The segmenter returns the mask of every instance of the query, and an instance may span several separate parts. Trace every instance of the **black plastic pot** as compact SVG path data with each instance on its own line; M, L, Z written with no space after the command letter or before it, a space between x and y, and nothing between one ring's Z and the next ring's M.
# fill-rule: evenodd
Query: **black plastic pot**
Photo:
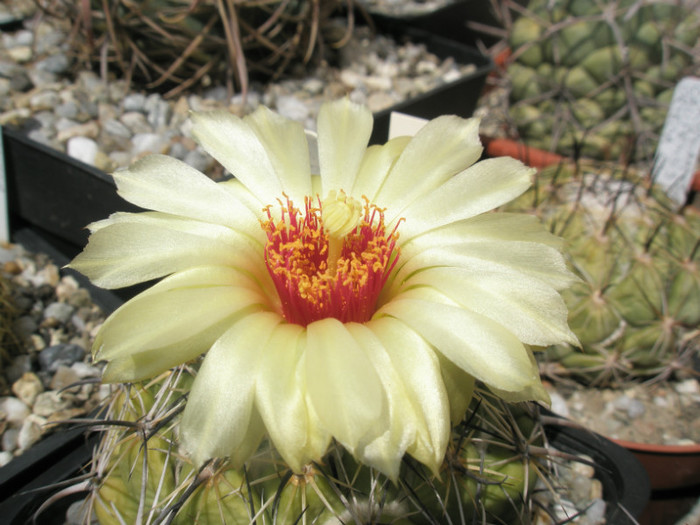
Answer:
M560 451L573 454L589 456L595 465L595 477L603 484L603 496L606 503L606 523L617 525L634 525L648 503L650 495L650 483L646 470L631 452L606 438L591 431L554 424L546 426L546 432L552 446Z

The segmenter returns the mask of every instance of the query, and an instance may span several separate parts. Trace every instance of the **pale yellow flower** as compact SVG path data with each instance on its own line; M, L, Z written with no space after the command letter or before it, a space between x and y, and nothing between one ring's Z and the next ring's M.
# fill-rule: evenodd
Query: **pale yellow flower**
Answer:
M464 416L475 378L508 400L546 399L530 347L575 340L566 323L567 311L558 291L573 281L555 239L533 217L488 212L521 194L531 183L532 170L509 157L481 161L477 120L446 116L431 121L413 137L401 137L367 149L373 118L367 109L342 100L324 105L318 119L318 176L312 175L306 135L301 126L262 107L243 120L225 112L194 115L193 135L236 179L217 183L180 161L162 156L147 157L114 176L121 197L152 212L116 214L92 225L88 247L70 265L109 289L164 278L117 310L102 326L95 343L96 359L106 360L105 381L140 381L205 353L181 422L181 439L196 461L223 455L244 463L267 434L283 458L298 473L307 462L321 458L333 438L366 463L395 478L405 452L437 471L443 459L452 422Z

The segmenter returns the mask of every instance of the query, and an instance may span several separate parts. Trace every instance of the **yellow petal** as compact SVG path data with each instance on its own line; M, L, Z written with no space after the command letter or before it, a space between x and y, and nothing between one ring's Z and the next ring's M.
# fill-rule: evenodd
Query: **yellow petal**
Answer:
M450 224L410 238L404 235L401 236L402 252L411 255L431 247L461 244L475 240L498 240L502 242L519 241L545 244L560 250L564 245L563 239L550 233L543 225L538 218L532 215L513 213L496 212L481 214L465 220Z
M369 359L341 322L333 318L328 318L307 325L306 369L308 394L315 411L325 427L340 443L354 454L357 448L374 431L375 425L382 425L382 416L387 413L387 402L381 382Z
M126 170L117 171L113 175L119 194L125 199L143 208L200 220L241 230L250 230L259 225L257 217L242 205L233 194L197 170L174 158L161 155L153 155L138 160Z
M418 199L408 206L401 214L407 219L401 226L401 234L404 239L409 239L419 234L448 224L467 219L494 209L519 196L531 185L532 176L535 170L512 158L503 157L479 162L451 178L434 190Z
M350 195L356 199L360 199L366 197L373 203L377 193L394 164L411 139L410 137L398 137L382 145L375 145L371 146L367 149L360 165L356 179Z
M261 246L249 236L218 225L178 218L154 212L116 214L109 219L91 225L93 232L85 249L68 265L89 277L95 285L107 288L118 288L157 278L188 268L205 265L227 265L249 271L262 280L266 279Z
M172 275L127 302L114 312L101 327L95 339L94 345L97 359L114 360L108 380L133 381L193 359L203 352L237 319L259 310L270 309L256 284L248 276L231 268L223 267L200 267ZM139 363L141 367L131 370L131 363ZM126 378L127 371L133 375Z
M330 441L330 435L316 426L309 416L307 406L307 382L304 355L306 334L302 326L291 324L281 324L276 327L265 345L261 347L258 379L256 389L256 406L264 422L270 437L280 455L295 473L301 473L303 466L311 461L320 461Z
M470 375L441 354L437 353L442 378L448 395L450 407L450 420L453 427L463 420L472 400L475 387L475 381L474 377Z
M194 382L180 425L182 443L197 465L211 458L231 456L235 463L241 464L253 453L262 435L259 417L254 407L255 387L260 351L276 326L282 321L277 314L262 313L237 323L218 339L206 356Z
M416 441L417 426L425 427L409 400L403 381L393 365L390 357L379 338L366 325L348 322L345 326L358 345L365 353L381 381L388 400L388 413L378 420L355 452L357 456L363 463L380 471L393 480L397 479L402 458L408 446Z
M387 222L391 222L395 217L401 216L405 207L441 185L452 176L468 167L478 159L482 150L478 135L478 119L464 119L454 116L442 116L428 122L412 139L405 148L378 192L375 203L382 207L387 207Z
M413 274L432 267L450 267L461 268L477 273L485 269L515 278L520 275L539 280L559 290L571 285L576 279L566 266L565 260L559 251L545 244L515 241L505 243L497 240L465 239L462 244L446 245L427 248L419 252L414 248L407 253L402 252L399 262L401 266L397 268L390 286L389 296L395 296Z
M403 391L399 391L394 395L405 396L404 402L410 404L411 409L408 415L412 418L416 430L415 439L408 445L407 452L436 472L442 463L450 432L450 421L449 402L443 381L438 357L427 342L409 327L397 320L389 317L383 317L369 321L365 327L373 332L382 344L392 367L400 378ZM394 389L387 385L387 392Z
M460 307L438 302L436 293L431 294L421 289L421 293L413 293L417 296L429 297L433 300L407 298L412 294L405 293L383 306L378 313L394 316L412 328L428 341L435 349L470 375L499 390L515 393L521 392L539 382L539 373L529 360L528 352L518 338L501 325L483 316Z
M304 196L311 195L311 188L310 179L311 175L307 140L302 124L285 118L260 105L255 112L245 117L244 121L252 128L263 147L272 166L286 194L295 202L302 203Z
M577 345L577 338L569 329L567 324L568 310L561 296L555 289L538 279L519 273L508 273L496 271L486 263L480 270L474 269L435 267L417 273L407 280L406 285L410 287L419 285L432 287L462 306L499 323L517 336L522 342L533 345L544 346L566 342Z
M350 102L348 97L323 104L319 112L317 125L318 131L318 149L323 197L331 190L345 190L348 194L353 186L371 134L373 123L372 115L367 108Z
M271 198L281 197L284 190L283 184L279 179L265 148L258 138L255 132L246 122L229 112L224 110L206 113L196 113L192 115L192 133L201 146L247 187L250 191L261 203L268 204Z

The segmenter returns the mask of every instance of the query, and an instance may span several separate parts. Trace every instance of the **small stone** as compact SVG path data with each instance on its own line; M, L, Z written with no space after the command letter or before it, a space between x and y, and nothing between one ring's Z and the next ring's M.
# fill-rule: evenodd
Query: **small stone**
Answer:
M100 377L101 373L100 369L96 367L83 362L77 362L70 366L71 368L78 378L81 379L96 377Z
M20 430L19 428L9 428L3 433L1 443L2 449L3 451L13 453L18 447L18 437Z
M67 143L67 155L87 164L93 165L99 148L98 144L93 140L86 137L77 136L69 139Z
M10 383L13 383L21 378L26 373L30 372L32 368L31 357L26 354L22 354L15 357L5 369L4 372L7 379Z
M40 439L43 433L42 429L45 422L43 419L29 416L22 425L17 436L17 446L20 451L24 451L28 449Z
M50 319L52 318L63 324L67 323L71 318L74 312L74 307L66 303L60 302L53 302L48 305L44 311L44 319Z
M147 98L144 109L146 111L148 123L152 126L154 130L160 130L166 128L169 122L172 112L171 108L169 103L161 98L158 94L152 94Z
M1 452L0 453L0 467L2 467L10 463L14 456L11 452L3 451Z
M60 142L64 142L73 138L82 137L91 139L95 139L98 137L100 130L99 124L95 121L88 121L88 122L69 127L58 132L57 138Z
M20 400L14 397L4 397L0 403L0 409L5 415L6 420L11 423L20 423L26 419L31 412L28 406Z
M627 413L630 418L633 419L637 418L643 415L646 411L644 403L636 399L633 399L627 408Z
M278 97L276 105L279 114L293 120L300 122L304 121L309 115L309 110L307 105L302 101L296 97L291 95L287 95Z
M12 60L18 63L24 63L28 62L32 59L33 55L32 48L29 46L19 46L6 50L7 54L9 55Z
M24 92L28 90L33 86L32 82L29 76L25 71L21 70L13 73L10 77L10 89L14 91L20 92Z
M206 171L209 164L209 157L206 155L196 150L192 150L186 154L183 160L189 165L202 172Z
M592 464L592 458L584 455L580 456L583 461L578 461L574 462L571 469L574 474L582 477L589 478L593 478L595 474L595 469Z
M38 395L33 406L33 413L38 416L43 417L49 417L54 413L69 408L71 404L69 400L62 398L58 392L51 390L50 391L46 391Z
M83 360L85 356L85 349L78 345L74 344L57 344L48 347L39 353L38 359L41 369L51 372L55 372L60 365L70 366L74 363Z
M54 108L60 104L60 96L54 91L43 91L33 95L30 99L30 107L35 111L45 110Z
M591 525L597 525L606 523L605 519L606 507L606 502L601 499L596 499L586 510L585 514L588 519Z
M90 502L86 500L80 500L72 503L66 511L65 521L66 519L65 525L81 525L87 523L91 523L89 517L91 506Z
M36 63L36 67L38 70L57 74L62 74L67 72L71 64L71 61L68 56L62 53L57 53L46 58Z
M38 325L34 319L30 316L22 316L15 320L13 327L13 332L17 335L22 339L27 339L34 333L38 330Z
M169 140L160 134L150 133L140 133L133 136L132 140L133 148L133 153L137 155L145 153L165 153L169 145Z
M131 130L122 122L116 119L109 119L104 122L103 126L103 130L107 133L118 137L130 139L133 134Z
M151 133L153 130L148 123L145 115L139 112L126 112L119 117L119 120L130 129L133 134L142 133Z
M146 96L141 93L133 93L126 96L123 101L123 107L125 112L143 112L145 107L146 101Z
M44 391L43 383L35 373L27 372L19 379L12 384L12 391L15 395L19 399L28 406L32 406L34 403L37 396Z
M680 394L696 394L700 393L700 384L697 379L692 378L680 381L674 385L675 391Z
M64 365L60 365L57 369L52 378L50 384L50 388L53 390L60 391L73 385L78 382L80 378L75 370L71 366L70 368Z

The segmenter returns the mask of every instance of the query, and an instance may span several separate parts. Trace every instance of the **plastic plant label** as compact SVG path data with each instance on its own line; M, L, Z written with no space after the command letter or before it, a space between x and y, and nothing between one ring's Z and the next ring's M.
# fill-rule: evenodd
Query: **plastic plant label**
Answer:
M700 150L700 78L686 77L679 82L674 91L655 157L653 172L653 179L679 207L685 204Z
M414 136L428 121L428 120L418 117L398 112L393 112L390 114L389 133L389 140L399 136Z
M3 140L2 127L0 127L0 242L9 242L9 221L8 196L6 180L6 175Z

